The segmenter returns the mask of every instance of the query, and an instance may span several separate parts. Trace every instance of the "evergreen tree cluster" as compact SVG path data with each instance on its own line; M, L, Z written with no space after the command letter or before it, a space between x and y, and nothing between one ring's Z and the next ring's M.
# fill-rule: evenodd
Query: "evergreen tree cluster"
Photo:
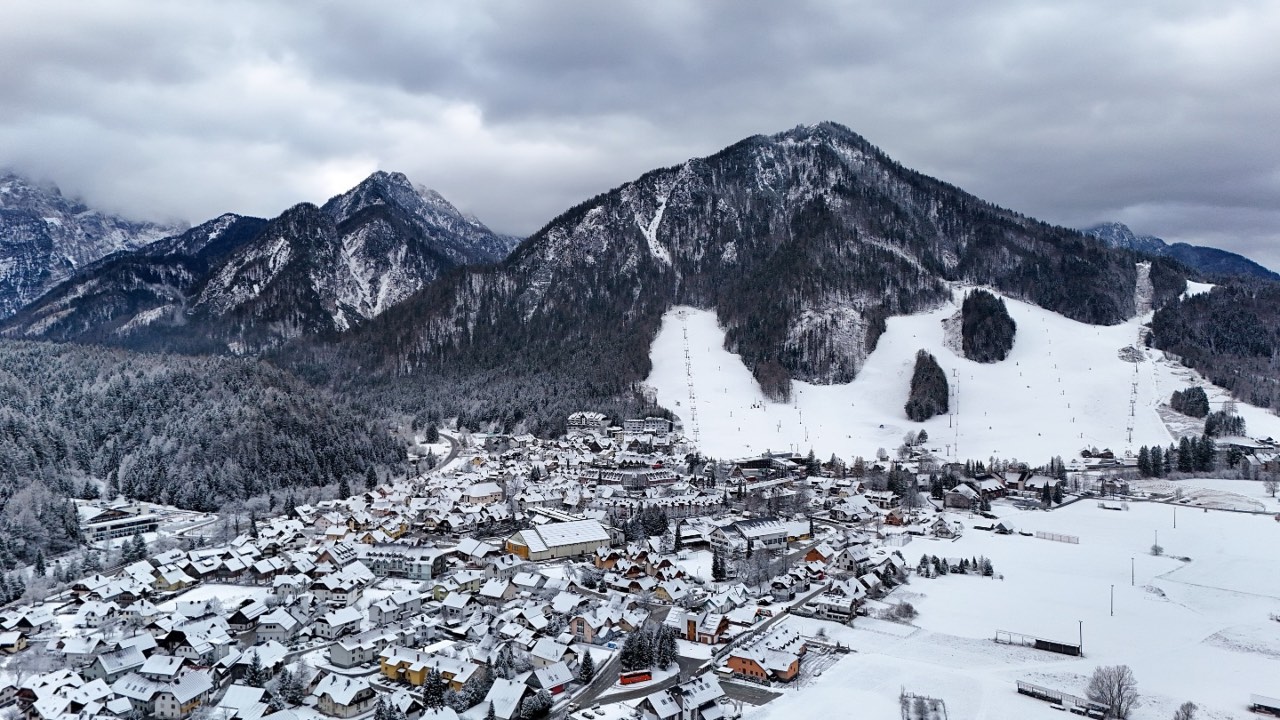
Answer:
M651 668L663 669L675 662L678 655L677 631L673 628L663 625L640 628L628 635L620 652L620 663L624 671L630 671Z
M22 597L26 592L26 585L21 572L7 573L0 574L0 605L6 605Z
M1205 419L1204 434L1210 437L1243 436L1246 432L1246 424L1244 418L1236 413L1233 408L1225 408L1218 411L1210 412Z
M448 689L448 685L442 674L437 669L429 669L421 687L422 704L427 711L437 711L446 707L446 696Z
M1172 444L1166 448L1159 446L1142 446L1139 450L1137 460L1137 470L1142 477L1165 477L1176 471L1182 473L1211 472L1217 468L1216 444L1208 434L1197 437L1183 437L1176 446Z
M547 717L554 703L553 699L549 691L544 688L521 701L519 713L520 720L536 720Z
M299 674L285 667L280 672L270 686L272 690L272 710L277 711L301 705L306 696L306 691Z
M260 361L225 358L199 358L141 354L69 345L0 341L0 539L0 562L31 562L36 548L45 547L51 555L64 552L80 542L78 513L67 498L122 494L129 497L203 511L216 511L229 501L363 477L369 467L397 463L404 451L369 410L335 399Z
M121 561L126 564L131 564L148 558L148 548L144 538L141 534L135 534L121 547Z
M962 304L961 312L962 348L965 357L980 363L992 363L1004 360L1012 349L1016 333L1016 324L1009 314L1004 300L984 290L976 290L967 294Z
M1210 291L1177 300L1156 311L1153 318L1150 342L1154 347L1179 355L1185 364L1198 370L1213 384L1226 389L1236 398L1264 408L1280 408L1280 385L1274 381L1276 376L1275 358L1280 351L1280 282L1237 278L1220 283Z
M386 695L380 695L376 702L373 716L373 720L406 720L405 713L388 700Z
M719 551L713 549L711 569L712 579L717 582L722 582L728 578L728 570L726 560L723 554Z
M639 512L623 525L624 532L628 541L639 541L651 537L665 535L671 527L665 508L649 506L641 508Z
M1173 392L1170 403L1171 408L1180 413L1191 417L1204 418L1209 414L1210 410L1209 400L1203 387L1196 386L1188 389Z
M479 704L488 694L493 684L494 674L482 666L463 687L456 691L448 690L445 694L445 703L456 712L461 713Z
M911 421L922 422L935 416L947 413L949 404L949 389L945 373L938 364L936 358L930 353L922 349L917 353L915 367L911 381L909 397L905 406L906 415Z
M953 572L960 574L972 574L991 577L995 574L994 567L988 557L978 556L971 558L961 558L955 569L950 566L948 559L934 555L924 554L915 568L918 576L928 578L933 578L947 575Z

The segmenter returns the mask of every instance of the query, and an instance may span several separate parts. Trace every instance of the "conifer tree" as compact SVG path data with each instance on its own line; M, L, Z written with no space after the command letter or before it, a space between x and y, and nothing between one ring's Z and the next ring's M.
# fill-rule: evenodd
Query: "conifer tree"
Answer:
M442 710L445 706L445 693L447 689L447 684L440 672L434 669L429 669L422 687L422 700L424 707L428 710Z
M578 678L584 684L590 683L595 674L595 666L593 658L589 651L584 650L584 656L579 667Z

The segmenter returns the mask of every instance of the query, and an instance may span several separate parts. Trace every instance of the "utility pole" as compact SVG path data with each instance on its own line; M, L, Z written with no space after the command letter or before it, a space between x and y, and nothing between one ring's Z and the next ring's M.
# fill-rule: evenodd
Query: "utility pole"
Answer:
M1111 604L1110 613L1113 618L1114 614L1114 583L1111 586Z
M1136 586L1136 581L1135 557L1131 557L1131 586Z
M1079 638L1078 643L1079 651L1081 656L1083 656L1083 631L1082 633L1083 620L1079 620Z

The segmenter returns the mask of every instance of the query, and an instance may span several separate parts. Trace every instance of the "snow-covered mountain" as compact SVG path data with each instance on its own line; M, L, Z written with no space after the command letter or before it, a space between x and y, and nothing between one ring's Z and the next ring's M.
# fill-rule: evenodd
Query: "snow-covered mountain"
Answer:
M12 173L2 173L0 177L0 318L5 318L81 268L111 253L136 249L178 231L182 228L126 219L90 208L81 202L64 196L57 187L39 184Z
M607 394L621 393L648 373L647 350L666 310L675 304L714 309L726 332L725 345L739 354L772 397L787 397L791 378L818 383L846 382L855 377L883 331L886 317L932 309L949 298L946 281L963 280L990 285L1008 294L1089 324L1116 324L1136 314L1134 254L1111 249L1077 231L1051 226L989 204L955 187L904 168L852 131L832 122L748 138L713 155L649 173L563 213L521 245L500 268L458 274L392 310L351 342L374 355L361 362L398 368L504 367L561 368ZM1151 273L1156 304L1181 293L1181 278L1161 267Z
M270 222L228 214L137 252L118 255L78 275L14 318L5 329L10 336L67 340L121 342L130 345L172 347L189 350L251 352L301 336L343 331L367 321L457 266L498 261L512 247L513 239L494 233L447 202L437 193L412 186L403 174L377 172L351 190L329 200L322 208L303 202Z
M1122 222L1108 222L1089 227L1085 232L1100 239L1113 247L1128 249L1151 255L1170 257L1209 276L1238 276L1262 278L1272 280L1280 280L1280 275L1241 255L1216 248L1179 243L1170 244L1158 237L1147 235L1138 235Z

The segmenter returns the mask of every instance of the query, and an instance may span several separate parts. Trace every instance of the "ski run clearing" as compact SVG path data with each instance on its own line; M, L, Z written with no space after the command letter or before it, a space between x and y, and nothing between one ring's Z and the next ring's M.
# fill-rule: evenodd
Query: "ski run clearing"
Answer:
M851 627L808 619L788 618L802 634L813 636L823 628L831 642L839 641L855 649L802 688L787 689L782 698L747 713L747 720L838 717L898 718L897 699L901 690L944 699L950 719L1071 718L1048 704L1016 693L1018 680L1081 696L1089 675L1097 665L1129 664L1144 702L1131 716L1134 720L1167 720L1184 700L1199 703L1201 718L1246 718L1249 694L1280 695L1280 623L1268 618L1280 609L1280 575L1274 572L1280 525L1269 516L1177 508L1177 528L1173 529L1173 506L1131 502L1128 512L1104 510L1087 500L1049 512L1016 512L999 503L996 512L1020 531L1068 532L1079 536L1079 544L1059 543L1016 534L1005 536L968 528L957 542L919 538L900 549L913 567L923 553L949 557L988 556L1003 579L954 574L934 579L916 577L890 595L887 602L910 601L920 613L911 627L859 617ZM1083 636L1083 659L992 641L997 629L1074 644ZM1157 558L1149 553L1156 531L1166 554Z
M687 436L698 436L702 453L719 458L742 457L770 450L804 452L811 448L824 458L834 453L846 460L899 447L907 430L928 430L930 448L945 458L1022 460L1037 466L1058 455L1069 461L1088 445L1136 455L1139 446L1177 442L1158 412L1174 391L1201 383L1215 408L1228 398L1225 392L1205 382L1198 374L1138 342L1142 325L1150 321L1150 313L1115 326L1089 326L1018 300L1003 298L1018 327L1014 347L1006 361L990 364L974 363L946 346L942 321L956 314L967 288L957 288L952 301L930 312L890 318L883 336L852 383L826 386L794 381L792 403L770 403L738 356L723 349L724 334L713 311L678 306L667 313L651 351L653 369L647 381L660 404L680 416ZM951 413L921 423L909 422L904 411L916 353L922 348L932 353L946 372L951 390ZM1238 406L1252 437L1280 437L1280 417L1242 403ZM1137 363L1121 359L1120 350L1132 346L1140 359ZM1205 292L1210 286L1191 283L1188 293Z

